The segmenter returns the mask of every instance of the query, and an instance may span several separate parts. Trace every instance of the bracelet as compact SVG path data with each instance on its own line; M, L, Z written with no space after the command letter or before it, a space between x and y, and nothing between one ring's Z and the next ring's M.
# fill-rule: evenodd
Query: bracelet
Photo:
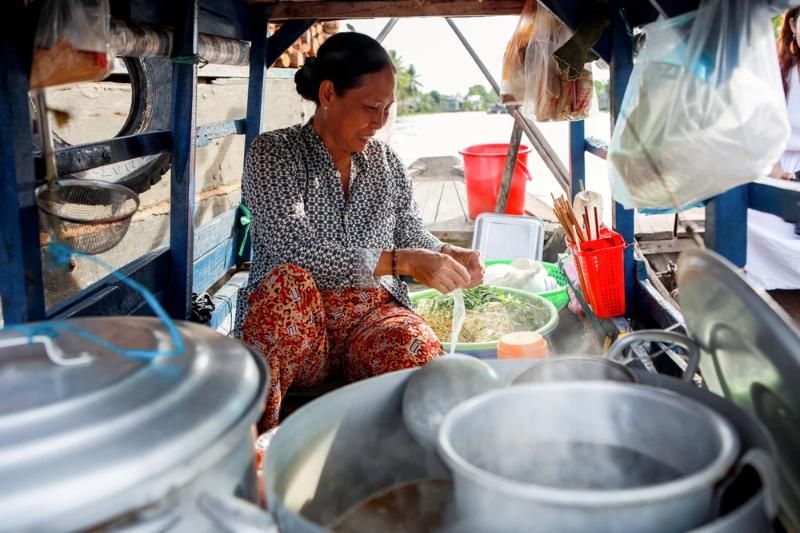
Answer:
M398 277L397 268L397 256L396 249L393 248L391 251L391 274L394 278Z

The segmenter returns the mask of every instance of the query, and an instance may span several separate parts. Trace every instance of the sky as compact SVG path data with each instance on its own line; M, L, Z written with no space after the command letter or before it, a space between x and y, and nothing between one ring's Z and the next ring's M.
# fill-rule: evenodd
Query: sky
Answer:
M395 50L405 65L413 64L425 92L436 90L444 94L466 94L467 88L480 83L489 89L490 85L447 23L443 18L420 18L414 19L402 18L398 22L383 42L385 48ZM498 82L501 78L503 54L507 43L514 31L518 17L514 16L497 17L478 17L454 19L457 25ZM344 21L362 33L376 37L390 19L362 19Z

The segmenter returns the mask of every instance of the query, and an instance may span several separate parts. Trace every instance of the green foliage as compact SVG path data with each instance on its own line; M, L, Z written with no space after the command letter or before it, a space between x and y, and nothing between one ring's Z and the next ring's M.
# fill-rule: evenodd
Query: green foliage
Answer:
M405 65L401 56L394 50L390 50L389 53L396 69L398 111L399 115L418 113L431 113L448 111L449 102L446 96L435 90L424 92L422 84L414 65ZM486 110L494 103L498 101L498 96L482 85L474 85L467 90L467 99L471 96L478 96L480 100L464 102L464 110Z
M778 15L772 19L772 24L774 33L776 38L779 36L780 31L783 21L783 15Z

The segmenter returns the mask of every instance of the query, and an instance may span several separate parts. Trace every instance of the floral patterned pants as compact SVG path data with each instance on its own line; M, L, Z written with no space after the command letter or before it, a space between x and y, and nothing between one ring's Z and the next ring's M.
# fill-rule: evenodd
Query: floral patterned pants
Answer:
M308 387L320 384L331 375L340 374L348 381L354 381L392 371L419 366L442 354L441 344L428 324L412 311L398 304L388 292L382 288L366 289L318 289L310 273L295 265L281 265L264 278L250 296L248 308L242 327L242 340L260 351L269 363L271 382L259 429L264 431L278 425L281 402L290 386Z

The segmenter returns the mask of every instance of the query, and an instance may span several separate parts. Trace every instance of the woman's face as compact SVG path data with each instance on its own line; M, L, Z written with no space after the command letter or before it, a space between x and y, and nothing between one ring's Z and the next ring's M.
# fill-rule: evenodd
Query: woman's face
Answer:
M789 19L789 23L792 33L793 33L796 44L800 47L800 36L797 35L797 19L795 18L791 18Z
M321 111L325 117L324 124L326 132L341 150L351 153L364 151L367 143L388 120L390 107L395 103L395 78L393 70L388 66L381 71L363 76L361 83L358 87L348 90L342 95L336 94L331 81L323 81L320 87L320 101Z

